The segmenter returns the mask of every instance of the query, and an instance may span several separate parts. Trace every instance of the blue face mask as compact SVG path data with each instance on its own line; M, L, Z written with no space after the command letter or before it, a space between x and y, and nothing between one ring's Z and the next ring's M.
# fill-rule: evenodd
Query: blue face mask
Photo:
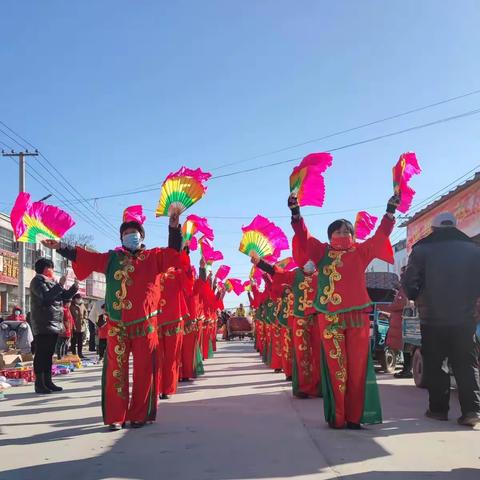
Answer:
M134 252L138 250L140 248L142 241L140 234L140 233L136 232L135 232L124 235L122 239L122 245L127 249Z

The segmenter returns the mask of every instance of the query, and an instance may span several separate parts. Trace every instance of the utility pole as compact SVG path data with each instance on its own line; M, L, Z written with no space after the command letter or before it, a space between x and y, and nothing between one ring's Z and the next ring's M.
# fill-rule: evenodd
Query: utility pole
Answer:
M18 289L19 305L25 315L25 244L22 242L18 242ZM13 151L7 153L2 150L2 155L5 157L18 157L19 165L19 193L25 192L25 157L32 156L38 156L38 149L34 152L30 152L27 150L24 152L19 152L17 153Z

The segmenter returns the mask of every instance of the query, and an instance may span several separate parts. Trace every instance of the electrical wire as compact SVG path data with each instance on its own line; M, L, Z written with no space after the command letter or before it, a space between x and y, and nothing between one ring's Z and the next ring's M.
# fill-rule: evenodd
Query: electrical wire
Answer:
M103 224L95 217L98 216L111 228L110 238L116 238L117 227L110 222L101 212L93 208L90 203L86 200L78 190L62 173L46 156L41 153L39 154L58 175L53 174L51 169L41 163L38 164L50 175L51 178L55 179L60 186L70 195L77 200L80 205L86 210L86 214L90 216L93 212L93 220L88 224L92 225L92 221L95 225L95 228L100 229L104 232L108 232L109 228L105 228ZM37 149L34 145L11 128L2 121L0 121L1 124L31 147ZM23 148L26 147L17 141L3 130L0 129L1 132L14 141ZM56 175L60 176L70 188L69 188L62 184ZM69 203L69 200L65 196L61 196L65 203ZM50 182L47 183L54 188ZM59 193L58 189L54 190ZM112 235L114 231L116 235Z
M480 89L478 89L464 94L449 98L430 104L419 107L397 114L392 115L384 118L369 122L353 127L335 132L299 143L246 158L246 159L233 162L210 169L212 171L221 169L238 164L272 155L324 140L338 136L371 126L395 119L442 105L480 93Z
M471 116L480 114L480 108L455 115L407 128L380 135L329 149L328 152L334 152L374 142L406 133L457 120ZM240 170L211 177L210 181L256 171L290 163L301 160L302 156L289 159ZM140 187L140 189L126 192L93 197L85 199L89 201L127 196L154 191L158 188L146 188Z

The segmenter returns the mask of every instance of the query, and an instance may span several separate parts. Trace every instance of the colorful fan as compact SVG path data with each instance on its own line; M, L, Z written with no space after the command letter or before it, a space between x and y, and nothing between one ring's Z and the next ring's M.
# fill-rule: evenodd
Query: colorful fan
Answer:
M228 292L233 290L236 295L239 296L244 290L243 284L240 279L230 278L225 281L225 286Z
M421 173L421 169L418 163L415 153L411 152L407 152L402 154L393 169L393 182L394 194L400 195L401 199L400 204L397 209L400 213L406 213L410 208L415 192L409 185L409 182L413 175L417 175Z
M215 251L209 240L203 236L199 241L202 258L204 259L208 266L212 266L213 262L223 260L223 255L221 251Z
M206 218L193 215L189 215L186 219L182 226L182 235L184 244L189 246L190 250L194 251L198 248L197 241L195 237L196 233L201 233L206 238L210 240L214 240L214 233L211 227L210 227Z
M276 267L280 268L285 271L290 271L298 267L298 266L292 257L287 257L284 259L280 260L276 263Z
M290 177L290 189L291 193L296 193L299 206L323 206L325 195L325 184L323 174L332 164L332 156L328 153L314 153L306 156L298 166L294 168Z
M183 167L176 172L169 174L163 183L159 203L156 210L156 216L169 216L174 209L179 213L181 213L201 199L205 193L207 189L205 182L211 177L211 173L203 172L200 168L193 170Z
M192 237L190 241L183 243L189 247L190 251L196 251L198 248L198 242L196 238L197 237Z
M260 215L257 215L249 226L242 227L243 235L240 243L239 250L244 254L249 255L254 251L262 258L275 261L278 259L281 251L289 248L288 239L282 230L272 222Z
M252 288L251 290L251 282L248 280L243 283L243 287L244 291L251 292Z
M66 232L76 224L69 214L57 207L40 202L30 202L31 195L25 192L18 195L10 215L11 224L17 241L25 243L35 243L42 239L53 239L57 240L63 237Z
M227 277L231 269L228 265L221 265L218 269L216 273L215 278L222 281Z
M378 218L369 214L368 212L364 211L357 212L354 229L355 235L355 239L359 240L363 240L367 238L373 230L378 220Z
M252 266L249 276L249 277L251 281L253 280L257 286L260 286L263 279L263 273L260 269L255 266Z

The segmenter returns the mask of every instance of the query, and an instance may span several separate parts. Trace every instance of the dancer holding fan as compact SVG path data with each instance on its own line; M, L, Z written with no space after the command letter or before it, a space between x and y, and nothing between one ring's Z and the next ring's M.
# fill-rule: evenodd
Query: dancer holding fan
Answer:
M133 206L125 210L120 228L122 247L105 253L93 252L78 246L74 247L55 241L43 241L46 247L57 249L58 253L72 261L75 274L81 280L86 278L94 271L106 274L106 308L108 315L108 340L102 380L102 406L104 423L114 430L119 430L128 419L135 428L143 426L146 422L155 420L158 392L158 352L157 319L160 294L158 283L159 274L167 272L170 267L177 264L182 241L177 212L171 214L169 228L169 248L160 248L146 249L144 244L145 232L143 225L145 219L141 206ZM129 360L132 352L134 373L131 400L129 396Z
M393 251L389 240L389 236L394 226L394 214L400 203L400 196L403 190L397 188L387 204L387 211L374 235L363 243L355 243L353 225L346 219L335 220L328 228L328 243L323 243L311 236L300 214L299 202L294 190L287 201L292 214L292 226L295 232L293 254L298 264L302 264L300 253L313 261L318 271L318 286L314 306L319 313L319 322L322 345L322 383L324 398L325 417L332 428L344 428L359 429L361 423L378 423L382 422L379 396L369 352L369 311L371 303L365 284L365 271L369 263L376 258L393 264ZM402 184L401 178L396 184Z

